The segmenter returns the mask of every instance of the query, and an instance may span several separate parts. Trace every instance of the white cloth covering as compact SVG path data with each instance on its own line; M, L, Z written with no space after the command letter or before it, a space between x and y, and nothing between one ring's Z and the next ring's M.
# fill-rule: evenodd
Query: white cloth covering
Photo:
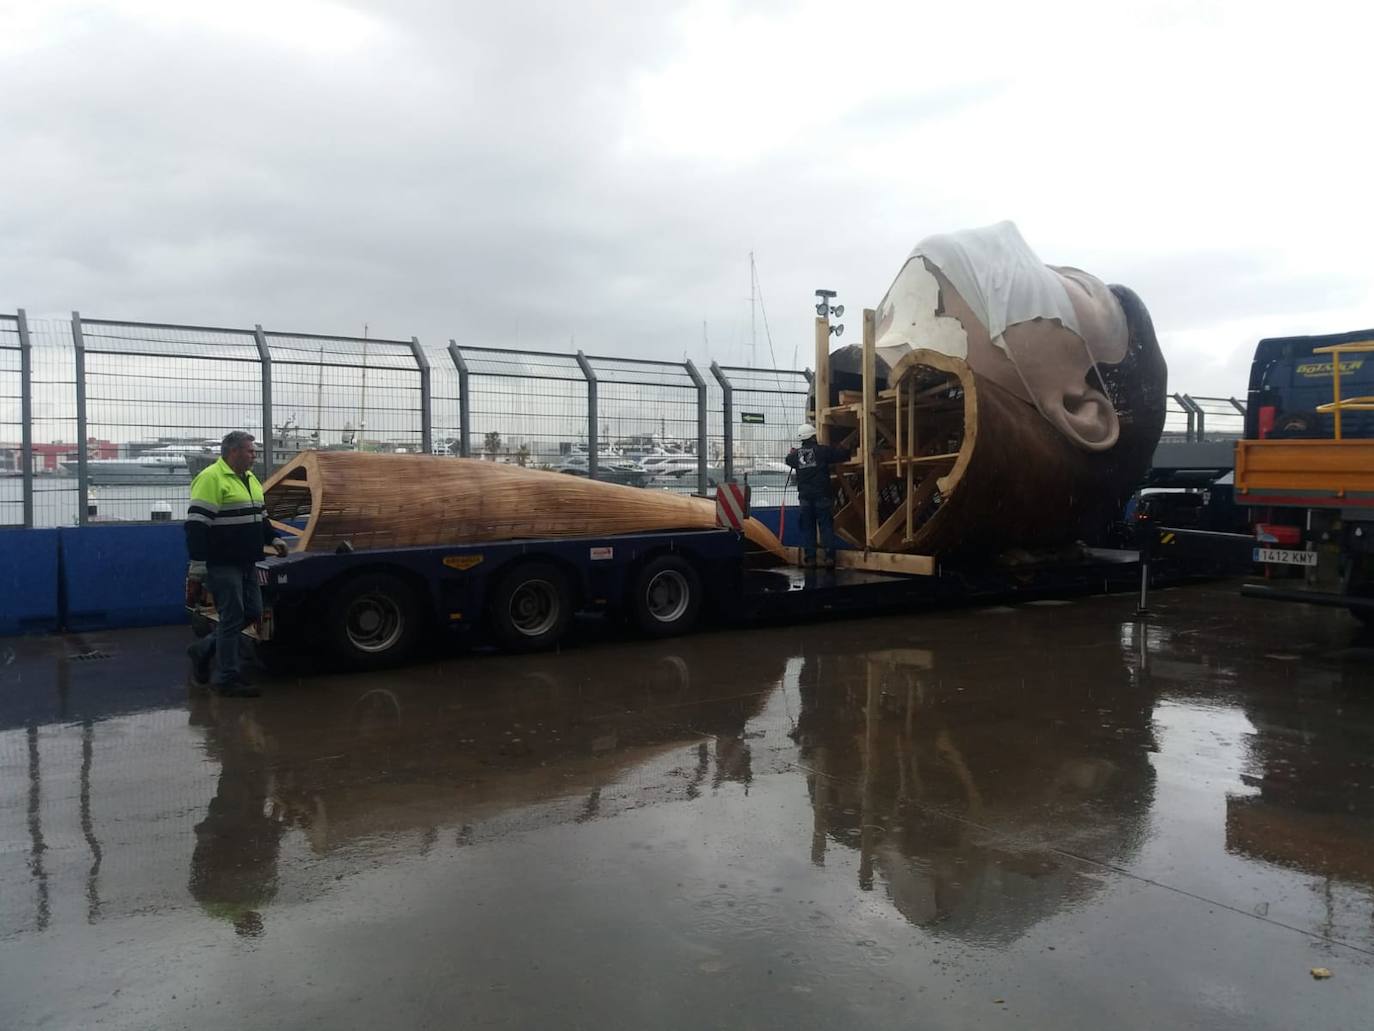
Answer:
M879 323L888 323L876 345L881 348L898 346L931 348L958 357L967 356L967 346L955 329L934 315L939 291L922 258L941 271L984 325L994 344L1007 351L1003 335L1009 326L1039 318L1053 319L1082 337L1079 321L1072 302L1059 275L1040 261L1011 221L1003 221L993 225L926 237L913 249L879 307Z

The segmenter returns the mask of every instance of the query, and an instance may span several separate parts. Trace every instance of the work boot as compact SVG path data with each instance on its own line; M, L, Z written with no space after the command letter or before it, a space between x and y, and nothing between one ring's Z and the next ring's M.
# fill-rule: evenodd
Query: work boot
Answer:
M254 698L262 696L259 688L240 677L237 677L222 684L213 685L214 692L222 697L231 698Z
M197 686L204 686L209 683L212 675L212 668L213 653L209 651L202 653L198 647L198 641L187 647L187 654L191 661L191 667L190 676L193 684Z

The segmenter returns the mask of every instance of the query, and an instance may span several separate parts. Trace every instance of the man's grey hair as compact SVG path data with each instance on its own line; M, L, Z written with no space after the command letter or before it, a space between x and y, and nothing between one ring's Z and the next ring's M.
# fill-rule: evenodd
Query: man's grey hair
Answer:
M227 458L231 451L254 442L256 438L253 434L240 430L235 430L225 435L221 444L221 457Z

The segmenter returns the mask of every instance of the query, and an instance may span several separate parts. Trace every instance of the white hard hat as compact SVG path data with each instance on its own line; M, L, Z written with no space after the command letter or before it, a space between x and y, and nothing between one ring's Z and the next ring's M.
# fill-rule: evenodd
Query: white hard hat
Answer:
M804 441L816 436L816 430L814 426L808 423L803 423L798 429L797 433L800 440Z

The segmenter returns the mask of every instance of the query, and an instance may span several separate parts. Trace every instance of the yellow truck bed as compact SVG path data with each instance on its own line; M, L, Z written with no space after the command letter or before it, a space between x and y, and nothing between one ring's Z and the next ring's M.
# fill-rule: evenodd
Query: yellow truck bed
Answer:
M1357 506L1374 506L1374 439L1267 439L1237 441L1235 460L1235 498L1240 504L1315 505L1336 507Z

